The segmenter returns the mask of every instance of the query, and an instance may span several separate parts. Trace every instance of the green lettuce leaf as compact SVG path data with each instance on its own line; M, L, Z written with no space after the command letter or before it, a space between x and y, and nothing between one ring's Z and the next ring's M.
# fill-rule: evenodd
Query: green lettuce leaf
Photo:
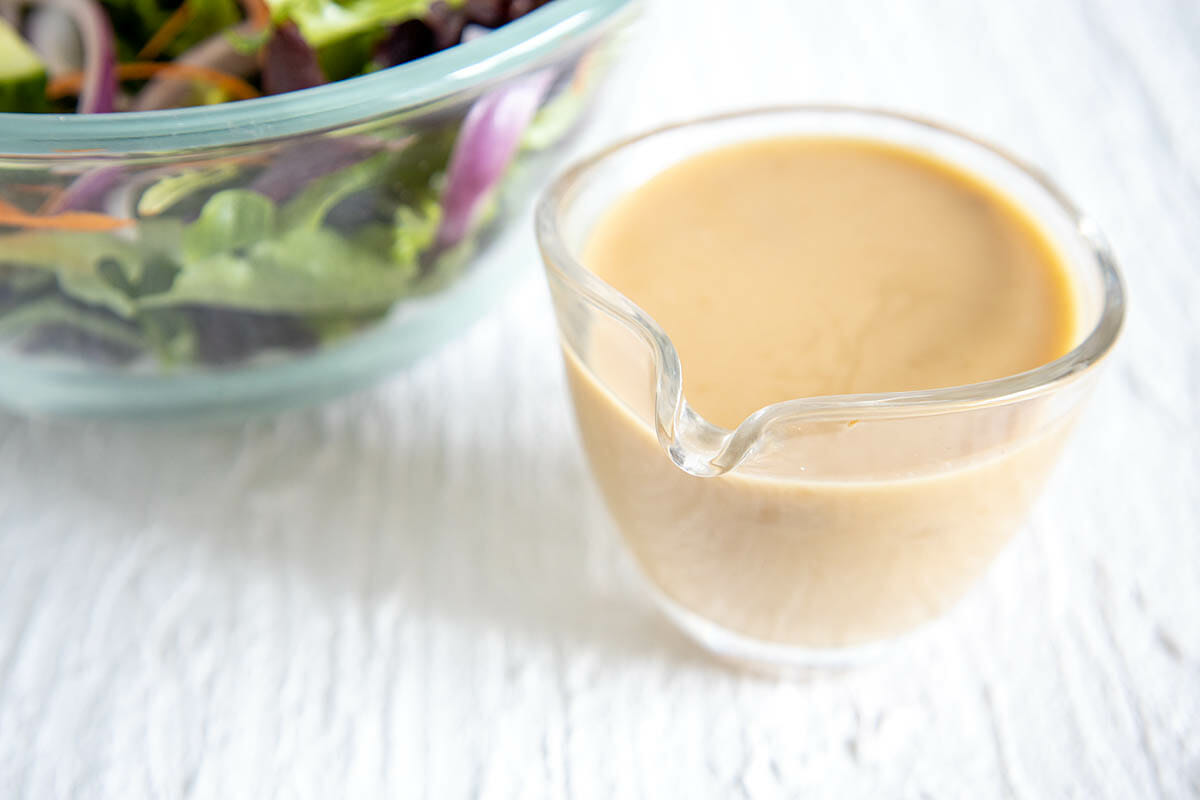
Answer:
M0 15L0 112L42 112L46 106L45 90L47 81L47 68L38 55L12 24Z
M224 183L237 175L239 171L238 167L232 164L222 164L210 167L190 169L165 177L150 186L140 197L137 204L137 213L141 216L155 216L167 210L185 198L201 190Z
M165 308L144 310L138 316L137 320L146 344L154 353L161 365L170 366L189 363L195 360L197 348L197 334L194 326L185 313L176 309Z
M19 338L45 325L61 325L73 327L100 338L138 350L145 348L145 343L136 328L104 314L90 311L69 304L60 297L49 296L23 305L0 316L0 339Z
M317 54L322 71L331 82L341 80L361 74L369 69L373 57L375 45L387 35L388 28L377 28L341 39L318 49Z
M86 303L102 306L122 316L131 316L135 310L135 302L110 279L119 274L123 281L133 283L141 280L143 263L142 254L135 243L104 233L21 231L0 237L0 249L6 263L22 267L48 268L56 273L60 287L67 293Z
M202 261L212 256L233 252L274 236L276 229L276 206L270 199L254 191L242 189L231 189L216 193L206 202L197 220L183 231L181 244L185 262Z
M521 145L524 150L542 150L550 147L565 137L585 109L587 97L580 92L567 90L560 93L537 112L523 134Z
M426 14L432 4L430 0L304 0L267 0L274 19L289 19L296 23L307 42L313 47L318 49L356 34L377 30ZM448 4L454 6L461 5L462 0Z
M329 211L348 196L371 186L384 179L386 165L394 156L390 153L383 152L370 157L358 163L338 170L311 182L294 198L285 205L281 214L281 225L282 229L305 228L315 228L321 225Z
M234 29L225 32L224 38L236 51L245 55L254 55L265 46L270 39L273 31L272 27L268 25L261 30L253 33L244 34Z
M393 240L391 246L392 259L399 267L411 267L414 273L422 255L434 246L442 212L440 204L432 199L426 199L416 206L401 206L397 208L392 232Z
M408 271L397 269L393 263L329 230L298 228L277 237L263 240L246 249L243 254L223 253L185 264L168 291L141 298L140 305L147 308L187 304L199 304L264 312L321 313L341 311L355 313L384 309L411 291L412 275Z

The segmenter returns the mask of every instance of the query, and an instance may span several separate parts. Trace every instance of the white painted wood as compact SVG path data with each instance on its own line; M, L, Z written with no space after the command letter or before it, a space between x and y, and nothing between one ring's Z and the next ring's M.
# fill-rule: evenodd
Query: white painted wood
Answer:
M215 432L0 419L0 796L18 798L564 797L1181 798L1200 795L1200 134L1200 7L1190 0L816 2L651 0L614 87L580 149L667 119L764 102L831 101L876 104L929 115L993 139L1048 169L1107 230L1127 274L1133 310L1118 354L1031 523L985 582L941 627L881 665L840 677L795 684L735 673L705 658L658 618L634 588L590 485L566 409L550 311L529 250L529 279L497 312L443 352L378 388L320 409Z

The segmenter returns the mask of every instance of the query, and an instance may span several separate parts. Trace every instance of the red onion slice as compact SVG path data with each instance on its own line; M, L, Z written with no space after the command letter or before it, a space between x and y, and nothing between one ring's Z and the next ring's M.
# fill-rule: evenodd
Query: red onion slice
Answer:
M124 170L121 166L111 165L94 169L79 175L47 210L50 215L68 211L94 211L102 208L104 199L124 178Z
M115 68L116 57L114 34L107 16L95 0L29 0L30 4L55 7L70 15L75 22L84 43L85 60L83 85L79 96L77 109L78 113L105 113L113 111L118 87Z
M284 202L314 180L362 161L372 153L368 149L344 140L327 138L299 144L275 156L271 164L260 173L250 187L278 204Z
M34 10L29 16L25 26L27 38L52 74L71 72L82 69L84 65L83 43L76 25L69 15L58 8L44 6Z
M458 135L449 163L446 186L442 197L443 215L439 228L437 240L439 247L449 247L461 241L470 231L480 207L503 176L516 153L522 136L540 105L554 78L553 70L546 69L486 94L477 100L468 111Z

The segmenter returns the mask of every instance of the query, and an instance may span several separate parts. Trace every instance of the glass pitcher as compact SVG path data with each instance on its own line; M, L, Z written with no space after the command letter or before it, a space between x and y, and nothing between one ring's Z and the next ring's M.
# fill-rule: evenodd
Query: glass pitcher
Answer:
M983 142L923 120L883 111L839 107L783 107L728 114L669 126L623 141L569 169L545 192L537 211L537 233L557 317L574 410L593 474L624 541L668 616L713 653L739 660L783 666L840 665L872 656L887 642L941 615L979 578L1024 519L1122 326L1124 301L1121 278L1097 230L1041 174ZM761 408L730 431L711 423L690 408L682 389L683 366L670 339L656 321L588 270L579 256L593 225L618 199L675 163L714 148L755 139L798 135L866 139L898 144L936 157L974 175L1029 213L1060 252L1071 276L1079 313L1074 349L1035 370L983 383L926 391L799 398Z

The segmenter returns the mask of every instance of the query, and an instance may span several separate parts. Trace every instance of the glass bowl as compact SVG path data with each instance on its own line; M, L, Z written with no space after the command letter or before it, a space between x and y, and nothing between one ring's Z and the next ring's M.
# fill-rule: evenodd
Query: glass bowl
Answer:
M371 381L431 351L482 314L510 281L522 261L524 231L511 223L522 215L555 147L577 128L621 29L635 11L632 0L555 0L501 28L415 62L308 90L221 105L162 111L81 116L0 114L0 406L21 412L143 419L174 417L231 417L323 399Z
M1023 521L1121 329L1124 312L1123 286L1108 250L1093 226L1041 174L983 142L923 120L881 111L834 107L785 107L731 114L674 125L626 140L569 169L545 193L536 212L537 232L562 339L568 381L585 450L608 509L660 607L685 631L717 655L770 667L801 668L854 664L944 613L979 578ZM1079 311L1074 350L1034 370L992 381L936 390L795 399L761 408L731 430L710 423L690 407L682 389L685 369L670 338L654 319L587 269L579 254L596 222L619 198L684 158L733 143L796 134L878 141L904 146L973 175L1031 215L1065 259Z

